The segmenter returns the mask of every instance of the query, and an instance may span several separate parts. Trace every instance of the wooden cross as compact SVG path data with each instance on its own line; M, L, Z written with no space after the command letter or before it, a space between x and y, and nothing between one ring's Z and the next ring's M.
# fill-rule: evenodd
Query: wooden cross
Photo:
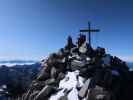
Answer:
M91 29L91 24L92 23L88 22L88 29L81 29L80 32L88 32L88 38L89 40L88 41L91 48L91 32L99 32L101 30L97 29Z

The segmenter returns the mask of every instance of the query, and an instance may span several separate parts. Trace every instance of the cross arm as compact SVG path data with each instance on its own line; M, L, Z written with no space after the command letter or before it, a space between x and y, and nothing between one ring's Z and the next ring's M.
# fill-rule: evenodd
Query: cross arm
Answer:
M90 29L86 30L88 29L83 29L79 31L82 32L99 32L101 30L97 29L93 29L89 30Z

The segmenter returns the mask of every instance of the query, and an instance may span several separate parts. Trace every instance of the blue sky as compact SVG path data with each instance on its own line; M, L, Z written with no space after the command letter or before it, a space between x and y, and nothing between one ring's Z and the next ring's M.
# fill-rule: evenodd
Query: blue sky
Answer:
M90 21L92 22L92 28L97 27L102 31L98 33L93 33L92 42L94 47L101 46L106 48L107 52L120 57L126 60L133 60L133 44L132 46L133 40L133 27L132 29L133 23L133 0L0 0L0 60L15 59L22 59L39 60L46 56L50 53L54 52L65 45L66 39L68 34L72 34L74 41L75 41L80 28L87 28L87 22Z

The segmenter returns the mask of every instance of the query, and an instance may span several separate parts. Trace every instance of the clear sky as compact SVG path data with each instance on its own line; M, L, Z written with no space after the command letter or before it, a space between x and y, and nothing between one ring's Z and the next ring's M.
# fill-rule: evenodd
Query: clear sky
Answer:
M93 33L93 38L92 42L94 47L101 46L106 48L108 53L121 57L127 60L133 60L133 27L133 0L0 0L0 59L4 60L11 59L22 59L39 60L46 56L50 53L54 52L65 45L66 39L68 34L72 35L75 42L75 40L80 28L87 28L87 22L90 21L92 22L92 28L97 27L102 31L98 33Z

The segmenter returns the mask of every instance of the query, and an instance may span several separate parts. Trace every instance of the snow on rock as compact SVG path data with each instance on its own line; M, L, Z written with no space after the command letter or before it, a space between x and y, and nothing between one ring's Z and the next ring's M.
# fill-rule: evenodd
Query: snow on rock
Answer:
M3 92L5 88L6 89L8 87L4 84L0 86L0 92Z
M72 88L74 89L69 93L68 98L68 100L79 100L78 97L78 92L76 88Z
M59 89L61 89L58 93L52 96L51 96L49 100L57 100L61 97L67 95L68 100L79 100L78 97L78 92L77 87L82 87L84 83L83 84L84 79L81 77L77 75L79 75L79 71L75 71L73 72L68 72L63 80L60 81L59 85ZM65 90L71 91L67 94L65 92Z
M4 90L0 88L0 92L4 91Z
M1 87L1 88L6 89L7 87L4 83Z

